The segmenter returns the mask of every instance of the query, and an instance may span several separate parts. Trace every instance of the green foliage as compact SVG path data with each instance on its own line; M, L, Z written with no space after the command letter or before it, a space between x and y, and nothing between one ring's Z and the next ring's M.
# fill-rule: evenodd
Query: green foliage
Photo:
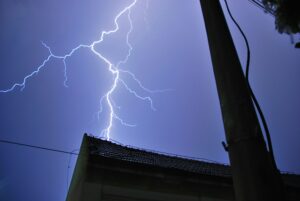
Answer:
M276 29L281 33L286 33L291 34L300 33L300 0L262 0L263 3L266 8L274 10L276 19L275 21Z

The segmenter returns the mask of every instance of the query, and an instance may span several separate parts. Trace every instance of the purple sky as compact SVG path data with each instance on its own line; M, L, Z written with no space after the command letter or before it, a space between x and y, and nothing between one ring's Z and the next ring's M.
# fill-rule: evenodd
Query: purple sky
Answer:
M147 7L147 0L139 0L132 10L131 16L134 28L130 35L129 40L133 48L128 62L120 67L125 70L131 70L148 89L174 89L163 93L147 93L139 88L128 75L121 78L142 96L151 96L156 111L151 110L149 102L137 99L121 85L116 90L113 95L115 110L119 117L137 127L128 127L121 125L119 121L114 121L110 138L124 144L153 150L228 163L228 157L221 144L225 137L201 10L198 0L150 0ZM97 115L100 99L110 88L113 80L106 64L86 49L80 49L67 60L68 72L68 88L64 87L64 67L62 61L53 59L35 76L28 80L26 87L22 92L19 88L9 93L0 93L0 138L25 143L70 151L79 148L84 132L99 136L108 123L108 108L105 104L98 120ZM0 5L0 41L1 47L0 90L9 88L16 82L21 82L25 76L35 70L49 54L41 42L45 42L56 55L63 55L69 53L71 49L81 44L89 44L99 38L101 31L114 29L114 17L125 7L131 4L134 0L54 0L50 1L32 0L1 0ZM275 31L273 18L246 1L229 2L232 12L248 37L252 54L250 73L251 83L264 112L269 125L278 166L282 170L300 173L299 153L300 111L299 78L300 68L299 50L293 49L288 36L279 34ZM67 178L69 155L48 152L4 144L0 144L0 200L8 201L27 200L59 201L65 199L67 188ZM126 35L130 27L127 15L120 17L120 32L107 37L96 49L116 64L127 55ZM240 34L228 18L229 24L242 64L245 64L246 48ZM69 174L71 179L76 157L73 157Z

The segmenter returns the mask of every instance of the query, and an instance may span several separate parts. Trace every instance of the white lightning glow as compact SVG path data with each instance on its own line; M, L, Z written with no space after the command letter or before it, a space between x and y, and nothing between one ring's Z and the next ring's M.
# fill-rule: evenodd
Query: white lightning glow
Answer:
M131 17L131 10L136 4L138 0L134 0L131 4L127 6L116 15L114 19L114 28L110 30L101 32L99 39L94 41L88 45L84 44L80 44L74 48L68 53L64 55L55 55L49 46L42 41L42 45L49 51L49 54L45 60L32 72L24 77L22 82L13 84L10 88L4 90L0 90L0 93L6 93L11 92L17 88L24 89L28 80L39 73L46 65L51 59L57 59L62 60L64 68L64 86L68 88L67 81L68 83L67 66L67 59L73 55L76 51L82 48L87 48L101 60L105 62L107 67L113 78L113 82L111 86L107 92L101 97L100 102L100 108L98 112L98 116L103 110L103 105L104 100L109 110L109 114L107 126L102 130L101 135L108 140L110 140L111 131L112 129L114 120L118 120L122 125L130 127L134 127L134 124L127 123L115 113L115 108L118 108L112 98L112 95L120 84L125 87L126 90L140 100L149 102L150 106L152 110L156 110L154 106L153 107L153 102L150 96L143 96L139 95L136 91L130 88L122 78L121 80L121 74L126 74L130 76L132 80L136 82L140 88L146 92L151 93L155 93L168 91L170 90L151 90L143 86L141 82L132 72L125 70L119 69L120 66L127 63L128 60L131 55L133 48L129 41L129 37L133 29L133 25ZM124 59L120 61L115 65L109 59L105 57L99 52L95 48L96 45L98 45L104 41L105 36L115 33L119 30L119 18L126 14L130 25L130 28L126 35L126 43L128 47L128 53ZM147 1L147 7L148 5L148 0Z

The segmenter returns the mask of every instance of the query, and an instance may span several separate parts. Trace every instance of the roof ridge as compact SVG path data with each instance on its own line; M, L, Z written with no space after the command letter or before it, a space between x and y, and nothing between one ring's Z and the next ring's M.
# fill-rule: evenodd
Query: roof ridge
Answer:
M110 139L110 140L105 139L107 138L101 137L96 137L92 135L87 135L90 137L97 140L101 140L101 141L110 143L115 145L120 146L124 148L131 149L135 151L141 151L153 154L156 154L168 157L171 157L185 160L189 160L199 162L203 162L210 163L216 165L220 165L230 167L230 165L225 163L223 163L209 159L204 158L187 156L165 152L149 149L147 149L130 145L126 145L118 141Z

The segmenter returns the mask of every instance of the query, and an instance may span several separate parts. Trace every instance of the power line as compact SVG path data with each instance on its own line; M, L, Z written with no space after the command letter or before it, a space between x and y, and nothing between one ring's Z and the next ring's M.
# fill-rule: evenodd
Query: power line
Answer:
M67 154L69 155L69 159L67 169L67 188L68 190L69 182L69 175L71 159L71 156L74 155L78 156L80 154L75 152L79 150L80 149L75 149L71 151L67 151L51 148L39 146L33 145L22 143L6 140L4 140L0 139L0 143L3 143L13 145L21 146L33 149L35 149L47 151L59 153L63 154Z
M254 0L247 0L259 8L262 9L267 13L273 16L274 18L275 14L275 10L274 10L271 8L269 8L265 6L264 5L262 1Z
M78 153L74 153L74 151L67 151L51 148L39 146L33 145L22 143L6 140L4 140L0 139L0 143L10 144L26 147L34 149L36 149L48 151L59 153L66 154L75 155L79 155Z

